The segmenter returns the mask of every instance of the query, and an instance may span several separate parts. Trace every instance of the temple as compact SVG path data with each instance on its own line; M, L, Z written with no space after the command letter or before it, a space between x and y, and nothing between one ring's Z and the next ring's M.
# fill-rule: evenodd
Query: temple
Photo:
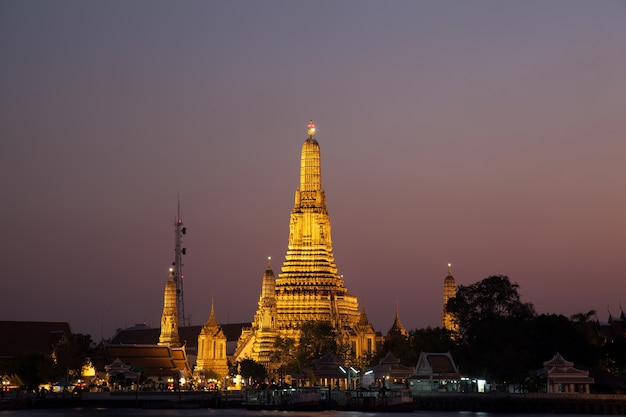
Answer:
M180 346L178 330L177 288L174 279L174 275L173 268L170 268L170 272L168 280L166 283L164 293L164 304L161 322L161 331L158 344L160 346L165 346L176 347Z
M449 299L456 297L456 285L455 280L451 273L451 265L449 262L448 267L448 275L444 279L443 303L442 316L442 327L449 331L454 333L458 332L458 324L454 320L453 315L446 310L446 306Z
M227 349L227 338L222 328L217 321L214 310L214 305L212 300L210 316L206 323L203 325L199 334L197 347L198 351L196 365L194 369L194 376L201 386L206 386L208 380L214 380L220 383L228 374Z
M262 363L268 363L276 336L293 339L299 341L301 324L308 321L328 321L341 337L340 342L350 344L354 358L374 354L379 337L367 319L364 310L360 312L357 297L348 293L342 277L338 272L333 253L330 218L327 210L325 193L322 187L320 147L315 137L315 126L311 120L308 126L308 136L301 148L300 183L295 193L294 206L290 217L288 247L281 271L276 279L269 265L263 277L262 292L252 326L242 332L233 361L249 358Z

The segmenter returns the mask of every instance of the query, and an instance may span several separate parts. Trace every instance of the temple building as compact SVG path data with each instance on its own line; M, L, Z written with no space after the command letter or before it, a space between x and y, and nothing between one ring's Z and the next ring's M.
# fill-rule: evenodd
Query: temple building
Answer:
M215 315L213 301L212 303L210 316L206 324L203 325L198 337L198 351L196 365L194 371L194 375L198 381L202 382L211 379L221 382L228 374L227 347L227 338L222 328L218 323Z
M186 387L191 376L191 369L187 355L186 348L180 341L178 330L177 286L174 277L174 272L171 267L169 276L164 289L164 301L159 338L156 344L143 342L115 341L105 344L105 355L107 362L105 369L109 377L122 373L129 379L139 378L138 373L132 371L131 368L141 368L144 376L154 381L161 381L159 389L179 387Z
M536 373L545 378L547 382L547 393L554 393L560 392L567 393L579 393L590 394L590 385L595 383L594 378L589 376L589 371L585 370L581 370L574 367L574 363L566 360L557 352L550 360L543 362L543 368Z
M454 333L458 332L458 324L454 320L454 318L452 314L446 311L446 306L449 299L456 297L456 285L455 280L451 273L451 265L449 262L448 267L448 275L444 279L443 303L442 316L442 327Z
M335 263L332 244L330 218L327 210L325 193L322 187L320 147L315 137L315 126L311 120L308 126L308 136L301 148L300 183L295 193L294 206L290 217L288 247L281 271L276 278L269 266L263 277L262 292L252 326L242 333L233 361L250 358L263 363L269 361L275 337L290 338L299 341L301 324L308 321L329 321L341 338L340 342L349 344L352 348L351 354L357 358L375 351L377 342L380 338L369 324L364 312L360 311L356 296L349 294Z

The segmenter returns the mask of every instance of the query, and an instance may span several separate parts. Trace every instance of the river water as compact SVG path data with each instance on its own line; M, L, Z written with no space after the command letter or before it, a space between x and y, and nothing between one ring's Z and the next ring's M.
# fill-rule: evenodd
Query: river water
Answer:
M195 409L191 410L181 409L169 409L165 410L118 408L105 409L89 408L77 408L73 409L42 409L6 410L0 411L0 417L134 417L383 417L472 417L501 417L522 416L522 414L508 414L477 412L446 412L421 410L410 413L384 413L362 412L330 411L314 411L308 412L292 411L256 411L241 409ZM558 417L583 417L592 415L572 414L559 414ZM546 417L546 414L524 414L523 417Z

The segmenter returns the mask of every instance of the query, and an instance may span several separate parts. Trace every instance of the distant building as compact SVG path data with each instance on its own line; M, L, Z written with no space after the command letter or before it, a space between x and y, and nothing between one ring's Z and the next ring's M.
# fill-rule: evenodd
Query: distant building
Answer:
M590 393L590 385L594 383L594 378L590 377L588 371L575 368L574 363L566 360L557 352L551 359L543 363L543 369L538 372L538 375L546 378L547 382L547 393Z
M213 303L212 303L210 316L206 324L204 324L198 336L197 349L197 359L194 371L194 376L202 384L209 379L214 379L220 382L228 375L227 342L227 338L221 326L219 325L215 316Z
M443 353L421 352L414 370L414 372L410 378L410 388L414 394L434 392L455 392L459 390L460 382L460 374L458 368L449 352Z
M107 344L130 344L157 345L160 333L160 329L146 326L135 326L125 329L119 329L115 335ZM195 366L198 349L198 339L203 327L202 325L179 327L179 335L181 343L184 345L188 358L191 367ZM250 327L250 322L246 323L239 323L221 324L220 327L226 338L226 353L228 359L233 355L243 328Z
M151 345L105 345L105 352L109 364L104 367L109 377L115 378L117 374L122 373L125 379L129 379L133 382L140 372L155 384L155 388L165 388L184 383L189 380L191 373L184 347L172 347L153 344Z
M443 303L442 318L442 327L454 333L458 332L458 325L454 319L453 315L446 310L446 306L449 299L456 297L456 289L457 291L455 280L451 273L451 264L448 264L448 275L444 279Z
M110 342L104 346L108 364L104 367L109 377L121 374L126 379L138 378L139 370L161 388L177 386L185 383L191 379L192 374L185 347L180 342L178 326L177 292L172 269L169 276L164 289L164 302L158 343L139 343L125 344Z
M368 368L364 373L362 379L362 386L366 388L375 385L381 388L391 388L400 385L404 387L407 385L407 380L413 372L413 368L401 364L399 359L394 356L391 352L388 352L384 358L380 359L379 363Z
M170 269L170 274L165 286L164 295L164 303L161 322L161 331L158 344L160 346L169 346L176 347L180 346L178 327L179 322L178 318L177 297L177 286L174 278L173 269Z

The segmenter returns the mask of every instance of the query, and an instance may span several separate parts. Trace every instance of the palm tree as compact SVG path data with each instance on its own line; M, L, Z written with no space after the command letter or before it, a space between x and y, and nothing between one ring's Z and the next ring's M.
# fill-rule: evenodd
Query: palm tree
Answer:
M590 310L585 313L577 313L572 315L570 319L574 324L584 335L589 343L593 345L599 346L603 345L605 341L599 326L599 322L595 310Z
M592 322L592 318L595 317L597 322L596 311L594 310L589 310L588 312L584 313L577 313L569 317L572 322L578 323L582 323L583 324Z

